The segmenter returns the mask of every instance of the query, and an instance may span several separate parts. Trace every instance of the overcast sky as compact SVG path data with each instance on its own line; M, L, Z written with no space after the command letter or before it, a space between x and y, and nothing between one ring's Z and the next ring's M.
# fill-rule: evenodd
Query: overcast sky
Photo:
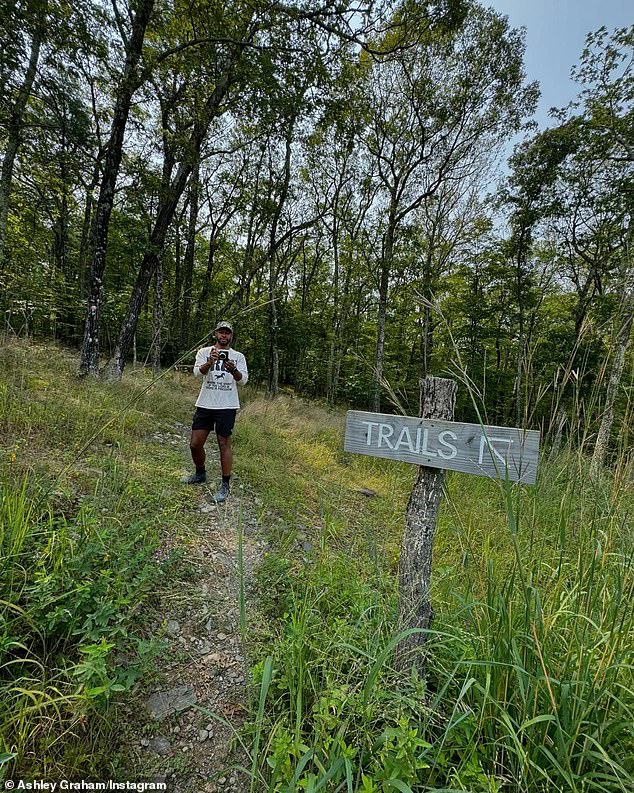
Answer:
M563 107L578 94L578 88L570 78L570 68L579 61L587 34L605 25L610 31L617 27L628 27L634 23L634 3L630 0L483 0L483 3L508 16L512 27L526 27L526 52L525 61L528 80L539 80L542 95L535 118L542 128L552 125L547 113L552 106Z

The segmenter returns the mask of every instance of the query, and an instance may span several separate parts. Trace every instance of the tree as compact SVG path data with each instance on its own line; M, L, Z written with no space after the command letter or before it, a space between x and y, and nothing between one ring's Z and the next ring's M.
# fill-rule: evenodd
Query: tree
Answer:
M366 219L376 195L377 186L364 170L365 163L359 155L354 105L343 103L337 115L319 126L307 141L306 178L311 189L316 210L327 236L332 264L332 277L327 285L329 298L330 332L326 382L326 396L333 404L339 396L342 361L349 343L345 330L353 310L353 278L362 277L359 256Z
M561 212L559 201L553 189L563 163L579 148L578 124L570 123L554 129L549 129L535 136L532 140L517 147L510 161L512 172L508 180L508 189L503 192L504 201L511 206L510 227L511 233L504 246L506 258L509 262L514 291L514 302L517 324L516 372L513 389L515 411L514 420L518 426L522 426L525 418L523 392L524 376L528 363L531 335L528 331L532 316L534 322L537 306L543 294L537 287L535 276L536 266L533 241L536 229L543 220Z
M3 49L0 58L4 104L0 114L0 143L5 146L0 182L0 270L4 286L3 303L9 319L15 306L26 301L34 306L34 315L40 327L67 341L74 341L79 284L77 276L77 252L73 230L75 215L78 211L77 195L83 180L83 173L92 156L94 144L83 86L78 74L90 51L96 60L103 52L102 14L90 3L75 8L62 0L32 1L15 4L1 16ZM32 284L41 280L40 273L50 267L51 275L36 291ZM35 244L36 254L29 249Z
M167 233L179 201L196 163L210 124L222 103L229 88L231 77L231 58L227 71L221 74L213 90L207 99L200 116L195 122L187 143L186 154L166 189L161 192L155 223L141 264L124 319L121 326L114 353L104 370L104 376L110 380L119 380L124 370L126 357L130 349L139 315L153 275L163 251ZM251 38L256 33L252 29Z
M363 141L374 161L382 193L380 222L382 231L380 252L377 257L378 320L370 409L379 411L385 340L385 327L391 278L398 259L399 236L407 217L434 195L445 182L468 178L485 150L519 128L523 114L531 110L536 99L536 86L525 86L522 65L523 42L521 33L509 29L506 21L492 11L470 3L466 18L458 30L451 24L431 29L416 45L393 56L379 57L366 74L367 123Z
M609 374L603 413L592 459L592 470L595 474L604 461L614 418L614 406L624 369L626 353L629 347L634 316L634 142L634 104L634 26L616 30L610 37L604 27L588 37L579 67L574 72L575 78L587 86L581 93L580 103L584 111L587 137L585 143L587 155L598 161L618 165L618 172L607 170L611 177L611 199L622 225L620 256L616 286L620 298L614 320L614 347Z
M6 140L0 175L0 272L4 266L9 199L16 157L23 137L25 116L29 99L35 82L42 45L46 29L48 3L44 0L28 1L15 5L10 9L2 8L2 16L4 24L8 29L3 37L3 43L11 41L13 45L3 58L2 69L6 94L3 98L6 103L7 110L4 121ZM22 57L28 46L29 55L22 75ZM17 40L19 46L13 44Z
M92 254L83 340L79 369L81 375L97 376L98 372L101 320L104 292L104 283L109 225L114 202L115 188L123 153L124 137L133 96L143 82L145 76L141 67L141 59L146 32L154 6L155 0L131 0L130 8L131 20L129 35L121 26L121 34L125 49L125 61L118 82L108 142L105 148L101 179L91 242Z
M317 64L324 41L318 42L313 34L315 30L328 31L325 36L336 36L338 28L347 28L349 17L355 13L346 7L333 9L328 6L315 12L299 6L261 6L257 4L229 16L217 7L214 15L202 12L200 24L208 34L199 38L197 24L193 38L187 38L156 57L162 62L169 53L176 55L198 47L203 71L211 53L212 65L211 74L213 89L206 98L198 98L198 107L183 157L167 194L163 196L152 235L137 278L113 357L104 371L108 378L120 377L142 304L169 226L192 169L194 159L200 156L201 149L211 122L226 111L226 100L234 99L246 85L254 84L259 87L258 68L265 74L271 67L273 53L287 70L290 64L289 53L298 53L288 42L298 42L300 47L313 54ZM93 300L90 313L99 314ZM175 31L180 32L178 16Z

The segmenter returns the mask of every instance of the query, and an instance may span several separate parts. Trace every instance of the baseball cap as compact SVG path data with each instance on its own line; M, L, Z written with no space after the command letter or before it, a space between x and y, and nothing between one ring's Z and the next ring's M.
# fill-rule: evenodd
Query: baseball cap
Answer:
M231 323L227 321L220 321L213 330L216 331L220 329L227 329L232 332L233 332L233 327Z

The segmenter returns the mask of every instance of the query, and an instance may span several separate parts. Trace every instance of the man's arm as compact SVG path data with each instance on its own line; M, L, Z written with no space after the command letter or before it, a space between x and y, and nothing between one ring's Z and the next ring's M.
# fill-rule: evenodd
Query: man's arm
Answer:
M211 355L213 348L202 348L198 350L193 371L195 377L203 377L208 373L209 369L213 366L214 362Z
M248 381L248 370L245 357L241 354L239 354L235 361L228 361L225 365L227 369L233 376L235 380L243 385Z
M239 382L243 385L247 384L248 378L248 370L245 356L242 354L238 362L238 367L240 375Z

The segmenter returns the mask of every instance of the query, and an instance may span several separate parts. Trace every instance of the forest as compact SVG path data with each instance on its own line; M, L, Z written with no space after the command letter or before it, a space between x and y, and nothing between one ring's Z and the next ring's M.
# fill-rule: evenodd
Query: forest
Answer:
M162 542L156 533L185 505L170 489L176 462L159 454L166 470L152 474L137 462L153 428L137 406L154 387L157 428L186 418L193 397L182 379L220 319L235 325L235 346L249 360L250 391L237 441L238 474L252 487L258 526L276 514L290 534L269 525L267 558L258 574L264 591L276 592L263 617L248 654L256 695L247 729L249 790L441 791L626 791L634 775L631 688L631 500L634 471L634 27L591 31L571 71L578 93L568 106L551 109L546 129L531 121L541 90L524 71L525 32L477 0L287 0L0 0L0 309L2 316L0 535L0 726L0 772L14 760L25 774L100 773L111 760L103 745L71 760L50 736L72 734L93 706L101 715L137 681L118 672L120 656L148 650L131 626L155 576L148 561ZM421 416L423 380L433 375L458 381L456 419L542 431L541 479L531 497L510 488L499 504L492 492L465 485L461 505L440 520L460 537L455 548L440 546L441 568L475 576L454 593L440 573L440 635L444 636L430 680L401 681L398 696L382 678L393 608L398 506L406 499L410 469L340 461L338 414L344 407ZM334 474L385 500L352 508L319 466L328 459ZM133 583L87 584L100 565L126 564L135 547ZM84 592L71 626L44 606ZM313 579L288 548L297 542L322 554ZM410 725L432 698L451 717ZM22 663L43 670L33 691L23 682ZM473 560L472 530L496 562ZM327 671L319 647L337 647L337 670ZM340 596L356 621L344 629L334 601ZM547 632L564 614L570 616L561 643ZM114 605L100 628L95 616L110 597ZM357 641L369 666L345 655ZM304 459L318 495L294 466ZM524 537L518 527L523 511L532 530ZM248 630L241 588L240 630ZM154 476L161 482L164 505L153 492ZM31 728L32 709L47 713ZM144 524L146 508L162 517ZM501 679L504 664L519 677Z
M476 3L395 4L234 5L230 13L212 3L71 4L34 0L5 4L2 16L3 156L0 186L0 297L6 331L59 341L80 351L79 372L117 380L131 359L162 367L187 363L220 317L233 318L255 377L274 395L282 385L331 402L418 414L418 379L452 370L479 391L491 423L539 426L551 433L599 434L600 457L607 453L611 428L627 444L633 298L631 254L633 29L592 32L573 72L579 87L578 101L553 112L553 126L538 132L526 125L540 88L525 81L522 32L510 28L507 19ZM472 411L464 388L460 412L468 418ZM624 433L600 422L608 414Z

